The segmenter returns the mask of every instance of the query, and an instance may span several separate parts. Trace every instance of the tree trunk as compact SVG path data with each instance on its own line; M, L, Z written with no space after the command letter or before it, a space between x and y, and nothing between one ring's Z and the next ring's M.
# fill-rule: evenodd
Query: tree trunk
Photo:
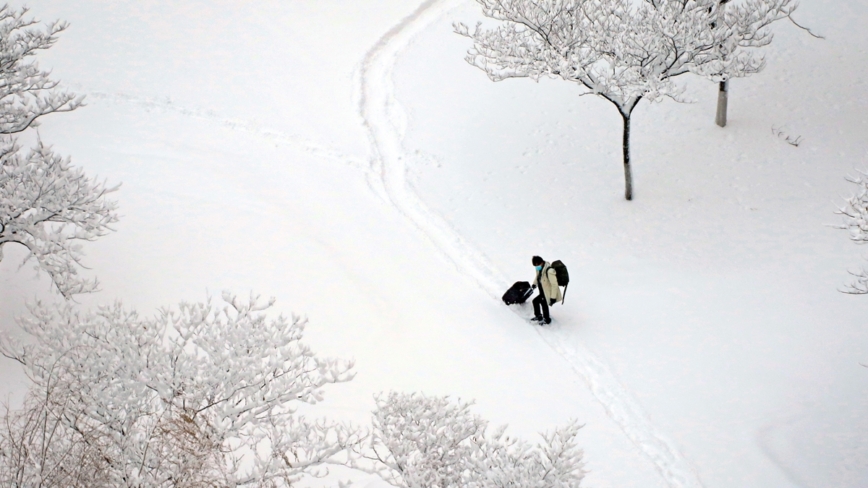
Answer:
M724 81L719 83L718 103L717 107L716 124L721 127L725 127L727 122L728 85L728 81Z
M628 201L632 200L632 172L630 164L630 149L629 145L630 137L630 114L626 115L622 113L623 125L623 160L625 175L625 197Z

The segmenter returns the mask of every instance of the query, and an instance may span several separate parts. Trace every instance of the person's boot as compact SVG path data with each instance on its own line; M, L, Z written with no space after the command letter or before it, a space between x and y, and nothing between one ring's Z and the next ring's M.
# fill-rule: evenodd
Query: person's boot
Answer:
M542 317L543 316L537 315L530 319L532 321L542 322L545 319Z
M544 324L548 325L549 324L551 323L551 319L550 318L546 318L542 320L541 321L541 325Z

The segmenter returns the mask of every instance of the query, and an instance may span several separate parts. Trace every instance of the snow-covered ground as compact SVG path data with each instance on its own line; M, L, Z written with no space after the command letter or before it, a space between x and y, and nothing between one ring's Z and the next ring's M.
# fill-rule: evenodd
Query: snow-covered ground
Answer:
M623 201L618 117L612 106L560 81L493 83L462 60L469 41L451 33L451 21L475 22L480 13L472 0L377 1L215 2L65 2L31 1L36 16L69 20L72 26L40 60L70 87L87 95L88 107L45 119L40 136L90 173L124 183L117 195L123 216L116 233L86 247L88 264L103 283L103 292L78 299L86 307L119 299L145 313L181 300L196 301L225 289L277 296L279 310L310 316L309 340L319 352L357 358L357 379L329 390L322 413L363 422L378 391L392 389L476 398L478 413L527 437L576 417L582 422L590 487L868 487L868 368L868 299L837 292L865 253L831 225L836 202L851 190L842 176L868 164L868 101L865 90L868 6L860 2L804 1L796 17L827 37L818 41L788 24L778 24L765 73L732 83L729 127L713 125L715 86L699 79L686 80L695 104L642 104L634 114L635 200ZM530 276L532 254L567 262L573 279L565 305L553 308L554 324L542 331L526 323L527 310L505 308L497 297L510 283ZM56 299L28 267L18 270L21 251L8 248L0 267L0 320L6 330L27 299ZM1 369L7 393L20 393L24 382L12 362ZM804 141L796 148L772 133L772 127Z

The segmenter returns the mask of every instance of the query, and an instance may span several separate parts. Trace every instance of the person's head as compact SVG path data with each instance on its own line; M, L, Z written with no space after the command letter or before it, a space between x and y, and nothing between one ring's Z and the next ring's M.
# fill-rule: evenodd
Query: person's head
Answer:
M532 259L532 263L535 267L539 267L543 265L545 261L539 256L533 256Z

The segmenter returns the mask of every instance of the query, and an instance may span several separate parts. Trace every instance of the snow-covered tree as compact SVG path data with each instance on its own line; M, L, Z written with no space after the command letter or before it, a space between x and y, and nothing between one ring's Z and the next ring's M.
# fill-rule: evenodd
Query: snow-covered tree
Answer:
M849 231L851 240L860 245L868 243L868 173L861 172L856 176L846 178L858 187L858 192L846 199L845 205L838 208L836 213L843 216L843 224L838 228ZM842 291L852 294L868 294L868 269L863 268L858 271L850 271L855 279Z
M117 221L117 203L107 199L106 195L118 187L109 187L86 176L82 169L72 166L69 159L60 157L41 142L27 154L22 153L14 143L7 141L9 145L0 150L0 261L4 245L17 244L27 248L29 259L36 260L36 271L46 271L58 291L67 299L74 294L90 292L97 288L97 280L81 277L78 272L82 257L81 242L94 240L108 233L112 223Z
M501 22L495 29L483 29L479 23L473 30L461 23L455 23L456 32L472 39L474 44L466 58L469 63L483 70L494 81L523 77L535 79L553 77L576 83L590 94L597 95L612 103L618 110L623 122L622 142L626 200L632 200L633 190L630 151L630 125L632 112L642 99L654 101L667 97L679 100L682 92L673 79L682 74L693 73L713 79L723 79L755 73L763 68L763 59L755 50L771 42L770 23L789 17L796 7L795 0L745 0L722 7L722 0L477 0L486 16Z
M7 412L0 430L0 486L166 487L171 486L287 486L330 463L346 463L346 449L361 442L358 432L342 425L309 420L296 413L299 405L319 402L324 386L352 379L352 362L317 357L302 340L306 320L267 317L265 312L274 301L262 302L255 296L246 302L224 293L224 305L182 303L177 310L163 310L154 318L143 318L117 304L82 314L68 304L61 307L34 306L20 324L33 340L23 345L5 338L0 344L0 353L21 363L33 383L22 409Z
M116 203L106 200L105 195L115 189L89 179L80 169L73 168L68 160L58 156L41 142L27 154L22 153L14 135L36 126L40 117L51 113L71 111L81 106L83 100L74 94L57 90L58 82L50 78L50 73L39 69L37 63L29 59L40 50L48 49L56 42L58 34L66 28L66 23L55 22L43 28L37 27L38 21L25 18L28 9L14 10L7 5L0 8L0 260L5 245L10 243L22 245L29 251L28 258L36 260L37 270L46 271L59 292L65 297L95 290L97 280L81 278L78 273L82 256L80 243L105 235L116 220Z
M82 98L68 92L56 91L59 82L51 79L48 71L40 70L37 63L27 60L41 50L49 49L57 40L59 33L66 29L68 24L56 21L43 28L38 28L39 20L25 18L28 12L27 8L16 10L4 4L0 9L0 134L14 134L19 133L34 125L38 118L51 113L72 111L82 105Z
M553 432L544 434L542 443L532 446L524 441L506 436L505 427L490 429L487 421L470 412L470 403L452 400L447 397L430 397L419 394L391 393L377 397L377 408L374 414L373 433L355 459L356 467L376 474L393 486L403 488L578 488L584 476L583 451L576 445L576 437L581 426L574 422Z

